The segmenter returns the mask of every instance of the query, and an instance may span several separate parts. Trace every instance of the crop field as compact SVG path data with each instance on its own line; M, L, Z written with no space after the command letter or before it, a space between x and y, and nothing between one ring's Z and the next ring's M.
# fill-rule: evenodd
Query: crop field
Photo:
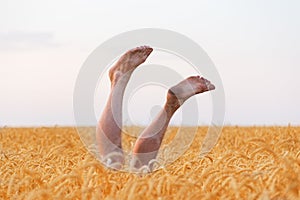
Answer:
M35 128L0 128L0 199L30 199L34 200L43 199L155 199L261 199L300 199L300 127L287 126L283 127L232 127L223 127L223 132L217 144L210 153L203 158L199 158L199 151L208 127L199 128L191 146L181 157L174 162L152 173L140 175L106 169L84 146L75 128L69 127ZM166 134L164 144L168 143L174 136L178 128L171 126ZM129 148L132 143L131 139L124 137L124 147ZM128 130L133 132L139 130L137 127L129 127ZM190 128L184 128L184 133L188 136Z

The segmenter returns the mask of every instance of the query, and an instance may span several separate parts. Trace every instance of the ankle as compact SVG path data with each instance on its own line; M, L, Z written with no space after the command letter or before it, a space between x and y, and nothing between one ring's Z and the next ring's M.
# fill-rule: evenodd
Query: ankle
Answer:
M167 98L164 108L168 115L171 114L173 114L180 106L181 105L180 102L174 93L170 90L169 89L167 96Z
M172 107L180 107L181 103L180 101L175 94L176 93L173 93L169 88L167 95L167 100L166 104Z
M113 87L117 85L117 84L121 86L122 85L126 86L130 78L130 75L128 74L123 74L122 72L118 71L114 71L114 72L109 74L109 77L111 82L111 86Z

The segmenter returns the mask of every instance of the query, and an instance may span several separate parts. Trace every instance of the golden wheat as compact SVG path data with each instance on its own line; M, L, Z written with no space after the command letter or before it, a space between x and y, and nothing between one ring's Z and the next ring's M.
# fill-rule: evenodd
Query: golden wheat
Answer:
M152 173L144 175L139 175L110 170L103 167L93 155L86 150L79 137L75 128L6 128L0 129L0 199L119 199L300 199L300 127L225 127L216 147L206 156L200 159L199 154L200 147L208 127L200 127L191 146L180 159ZM173 127L168 129L163 145L170 144L178 128ZM124 149L130 149L135 141L129 137L124 137ZM127 131L137 132L142 129L136 127L126 127ZM186 128L183 133L189 134L190 128ZM166 148L166 152L172 150Z

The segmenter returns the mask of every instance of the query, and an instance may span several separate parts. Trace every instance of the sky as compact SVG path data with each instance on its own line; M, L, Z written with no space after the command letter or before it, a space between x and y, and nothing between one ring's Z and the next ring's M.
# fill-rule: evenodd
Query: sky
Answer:
M143 28L158 28L171 30L183 34L198 43L207 53L214 63L222 79L226 98L226 111L225 124L234 125L300 125L300 80L299 76L300 72L300 2L296 0L281 1L277 0L264 0L240 1L236 0L222 1L211 0L203 1L199 0L189 1L160 1L156 0L148 1L129 0L125 1L68 0L64 1L53 0L49 1L30 0L26 1L8 0L0 0L0 126L34 126L75 125L73 111L73 91L77 76L83 63L94 49L110 38L123 32ZM136 124L145 124L149 122L162 103L165 92L164 88L154 87L133 93L133 102L129 105L130 113ZM109 91L109 84L105 77L96 91L95 99L95 116L100 115ZM203 124L209 123L211 118L211 100L209 95L204 95L196 98L203 113L200 118ZM158 62L163 60L163 55L154 54L152 59ZM180 110L171 122L180 124ZM156 95L149 96L146 90L156 92ZM149 99L139 103L141 99Z

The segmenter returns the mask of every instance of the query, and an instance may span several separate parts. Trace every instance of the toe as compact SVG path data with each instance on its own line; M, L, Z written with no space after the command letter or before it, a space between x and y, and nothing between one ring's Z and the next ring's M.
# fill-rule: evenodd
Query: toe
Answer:
M201 77L200 80L205 82L207 80L203 77Z
M149 52L150 54L153 50L154 49L150 47L147 48Z
M132 54L133 54L142 50L142 47L136 47L130 50L128 51Z
M214 90L215 88L216 87L212 84L209 84L208 86L208 90Z
M209 85L210 83L211 85L211 82L207 80L205 80L205 84Z
M189 77L185 80L192 81L195 82L193 81L198 81L198 76L191 76Z
M152 53L153 49L152 48L148 48L147 46L147 48L143 50L143 56L147 57L146 58Z
M150 54L153 50L153 48L150 48L150 47L146 49L146 54L149 55L150 55Z

